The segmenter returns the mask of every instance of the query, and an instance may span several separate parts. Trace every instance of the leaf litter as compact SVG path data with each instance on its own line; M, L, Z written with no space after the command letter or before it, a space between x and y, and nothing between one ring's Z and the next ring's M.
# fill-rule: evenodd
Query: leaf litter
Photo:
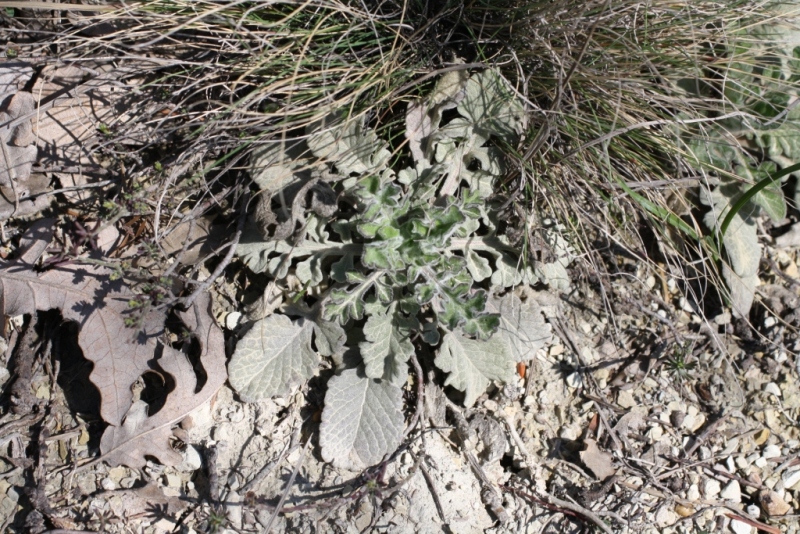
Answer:
M159 339L164 333L165 313L151 309L146 312L137 335L126 326L130 311L129 301L135 296L126 290L121 280L114 281L113 270L97 264L76 264L60 266L38 273L34 265L51 240L52 221L44 219L35 224L26 237L20 259L0 269L0 301L3 315L14 316L58 309L65 320L77 322L80 332L78 338L84 357L94 364L90 379L99 391L101 399L100 414L109 426L103 434L100 446L101 458L110 463L139 467L145 464L145 455L151 455L168 465L179 463L181 458L170 446L171 426L210 398L225 380L222 332L208 317L208 300L201 301L181 316L199 343L208 380L199 391L195 391L197 384L195 373L185 354L165 344ZM165 373L175 380L175 389L159 412L149 416L145 402L133 398L132 385L147 372Z

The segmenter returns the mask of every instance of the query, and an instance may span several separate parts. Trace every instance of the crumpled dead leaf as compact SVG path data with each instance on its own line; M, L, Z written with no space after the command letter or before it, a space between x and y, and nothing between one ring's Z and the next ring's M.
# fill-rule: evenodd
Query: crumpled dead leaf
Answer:
M38 310L60 309L64 319L78 322L80 329L78 341L85 358L95 363L90 378L101 394L101 416L109 425L101 439L101 458L111 463L139 467L145 464L144 454L151 455L168 465L180 464L182 456L169 445L172 425L212 397L226 379L224 341L221 332L211 317L208 298L201 299L181 317L196 342L183 344L199 349L207 380L197 392L197 378L186 354L161 343L165 318L164 312L150 312L144 316L140 335L133 339L134 331L124 326L129 302L134 295L119 281L110 280L110 269L99 265L65 265L39 273L35 271L34 264L52 238L52 221L42 220L36 223L22 241L22 257L17 261L0 263L0 313L7 316L33 313ZM171 375L175 385L161 409L155 414L146 414L142 405L134 402L131 386L146 372Z
M113 130L120 124L129 121L128 109L130 105L123 102L131 97L131 85L136 82L125 82L126 86L122 87L112 65L99 65L91 63L80 67L73 65L50 65L43 68L31 91L38 104L55 99L50 106L44 108L34 117L33 128L40 151L41 164L45 166L72 167L83 169L100 167L102 162L95 151L95 146L102 137L101 129ZM64 187L84 185L89 181L90 173L85 170L79 172L54 172ZM65 194L71 200L82 200L92 193L81 191L73 191ZM85 88L78 94L69 92L81 86Z
M31 168L37 157L38 151L35 145L30 119L11 127L12 122L33 112L35 103L32 95L28 92L21 91L14 93L0 93L0 101L4 110L0 112L0 221L15 215L19 216L28 215L44 209L48 204L48 197L28 198L47 189L50 180L38 175L31 175ZM0 79L7 74L0 68Z
M595 440L591 439L583 439L586 446L586 450L580 452L580 458L585 465L601 482L617 473L612 464L613 457L610 453L600 450L597 445Z

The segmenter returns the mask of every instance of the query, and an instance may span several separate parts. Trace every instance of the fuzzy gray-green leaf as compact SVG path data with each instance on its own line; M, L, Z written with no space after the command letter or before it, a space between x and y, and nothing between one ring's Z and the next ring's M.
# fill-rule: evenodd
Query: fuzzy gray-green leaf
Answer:
M352 173L361 174L369 172L377 173L384 169L391 154L385 142L381 141L371 129L364 127L360 119L349 119L345 120L334 114L325 119L314 123L307 128L309 135L307 142L315 156L324 161L335 165L339 173L346 176Z
M515 361L520 362L532 360L539 349L544 347L552 337L550 326L545 321L538 304L532 300L523 302L512 292L499 299L497 298L490 299L487 305L487 310L498 313L500 317L500 325L495 336L503 340L506 344L510 355Z
M404 419L402 411L402 390L390 383L359 376L357 369L349 369L329 379L322 418L319 441L323 459L339 468L358 471L382 461L384 456L393 452L400 443L404 426Z
M231 384L243 400L250 401L262 400L288 393L291 387L308 379L315 373L319 364L319 356L311 349L312 322L303 320L294 323L285 315L273 314L255 323L239 342L228 366L229 380Z
M414 347L410 340L411 330L416 324L416 320L406 317L396 312L396 305L394 304L386 311L370 315L364 325L363 330L366 341L359 343L367 377L386 380L398 386L402 385L406 380L408 371L406 362L414 352Z
M757 229L752 213L756 208L749 202L745 207L736 214L722 239L729 264L723 264L723 276L728 284L732 309L735 316L746 317L753 302L761 254L761 247L758 241ZM730 207L730 203L740 189L730 184L723 184L710 193L704 190L701 199L712 207L703 220L712 229L718 230Z
M448 377L445 384L450 385L465 393L464 405L468 407L472 406L477 398L485 391L491 380L506 381L510 378L513 370L513 360L504 342L495 335L488 340L473 340L453 332L448 332L444 337L434 362L439 368L448 373Z

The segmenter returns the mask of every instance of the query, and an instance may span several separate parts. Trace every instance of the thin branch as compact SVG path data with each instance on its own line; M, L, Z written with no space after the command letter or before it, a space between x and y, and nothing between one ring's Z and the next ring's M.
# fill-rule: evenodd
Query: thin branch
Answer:
M307 452L311 443L310 437L303 448L300 456L296 463L289 479L278 503L262 533L263 534L268 534L272 526L288 496L297 474L305 458Z

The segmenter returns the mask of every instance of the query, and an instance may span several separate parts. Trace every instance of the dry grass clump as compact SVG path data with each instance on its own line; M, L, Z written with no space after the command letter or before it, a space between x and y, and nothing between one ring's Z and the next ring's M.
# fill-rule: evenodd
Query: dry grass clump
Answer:
M708 299L707 288L725 291L717 262L726 258L711 230L703 224L704 208L697 197L701 188L710 189L720 176L746 183L748 178L698 159L688 146L718 143L709 130L731 118L770 119L753 112L767 97L751 89L747 104L732 97L730 76L735 69L745 69L760 77L764 59L740 46L748 37L744 30L789 17L793 8L785 6L779 17L774 3L701 1L697 2L660 1L644 3L633 0L590 2L473 2L462 19L487 62L499 62L527 100L530 116L527 141L518 150L519 171L509 178L506 191L517 200L517 212L537 226L548 217L561 221L585 253L584 275L602 283L608 275L635 278L643 272L635 267L642 259L651 264L663 263L670 275L684 279L696 302L719 310L718 296ZM756 164L767 156L740 135L730 143ZM625 256L636 261L619 266ZM736 49L736 64L730 58Z
M302 135L304 126L334 111L365 115L387 137L401 140L402 97L433 77L437 67L500 66L525 100L529 112L526 138L519 147L507 147L517 162L498 193L512 200L519 222L526 221L523 244L534 260L545 254L535 232L548 218L560 221L585 253L584 275L603 283L607 275L638 277L641 273L617 263L617 253L664 264L671 275L723 287L716 270L723 254L702 221L703 208L698 201L699 185L708 189L717 175L731 172L701 163L687 147L691 139L703 139L712 124L741 112L724 90L732 42L741 38L736 29L757 25L772 17L762 2L608 0L603 2L451 1L435 6L425 2L364 2L329 0L298 2L151 0L126 3L117 10L80 11L17 10L5 33L24 59L87 66L87 79L104 79L137 90L117 103L127 116L107 132L94 147L122 171L126 185L113 200L131 215L150 219L151 252L162 262L168 254L158 241L175 224L221 208L236 236L248 208L248 155L260 144ZM737 56L738 64L758 65L758 57ZM233 253L233 242L213 254Z

